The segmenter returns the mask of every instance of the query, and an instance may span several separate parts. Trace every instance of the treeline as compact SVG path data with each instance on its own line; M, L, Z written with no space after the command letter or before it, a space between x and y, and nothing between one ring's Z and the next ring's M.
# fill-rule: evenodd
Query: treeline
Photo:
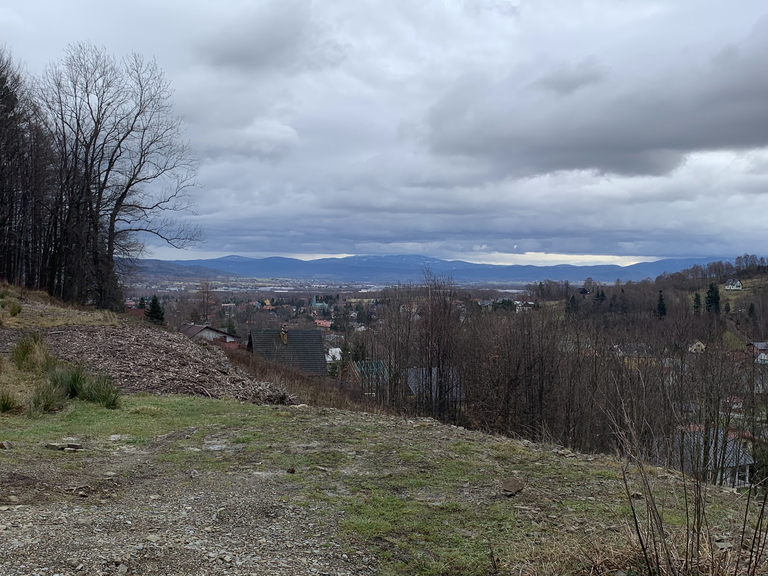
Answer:
M538 309L511 310L482 308L460 295L449 280L429 276L421 286L401 286L385 292L377 329L353 335L343 373L358 380L373 401L458 424L504 434L553 441L583 451L611 451L617 449L617 426L634 423L642 447L651 454L660 438L669 438L684 425L699 424L713 430L740 427L757 438L768 382L765 373L731 330L734 314L721 313L714 307L694 309L693 295L683 290L661 290L655 282L607 286L594 285L588 295L574 289L559 292L556 299L538 303ZM752 294L763 312L768 301L768 289ZM738 418L732 409L739 398ZM660 298L663 302L663 315L659 311Z
M172 111L169 83L154 63L134 54L119 60L88 44L72 45L61 60L50 65L39 79L27 77L5 49L0 49L0 278L25 288L42 289L65 300L118 309L122 303L115 257L128 257L128 261L142 250L142 234L157 235L173 245L182 245L196 237L197 231L185 223L178 223L169 216L187 208L186 189L195 182L196 160L183 140L181 121Z

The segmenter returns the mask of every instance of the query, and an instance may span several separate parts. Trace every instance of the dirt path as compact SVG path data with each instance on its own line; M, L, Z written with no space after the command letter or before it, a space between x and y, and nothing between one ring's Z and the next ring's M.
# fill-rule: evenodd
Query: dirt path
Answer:
M62 454L55 461L37 459L23 450L15 449L17 461L0 471L0 575L9 576L139 574L180 575L313 574L346 575L371 573L371 559L364 550L352 551L336 541L337 512L297 502L283 471L261 472L246 467L230 471L186 469L164 464L161 459L170 453L175 433L139 450L116 440L117 446L106 456L90 456L89 451Z

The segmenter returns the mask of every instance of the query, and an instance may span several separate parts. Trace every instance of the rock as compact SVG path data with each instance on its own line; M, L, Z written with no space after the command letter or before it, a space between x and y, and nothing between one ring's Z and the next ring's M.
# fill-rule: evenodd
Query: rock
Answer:
M160 536L159 536L155 534L150 534L146 536L146 540L152 542L157 542L160 540Z
M501 487L502 492L507 496L510 497L515 495L522 491L525 485L519 479L512 477L502 480Z
M67 448L69 449L78 450L82 450L84 449L82 444L81 443L73 442L68 442L67 444Z
M67 446L66 444L58 443L47 443L45 446L46 449L55 450L64 450Z
M732 543L726 540L721 539L717 539L714 543L718 550L719 551L723 552L724 551L731 550L733 546Z
M289 474L295 474L296 471L294 467L290 467L292 468L289 468L285 471Z
M7 497L8 501L14 503L19 502L19 498L18 497L14 495L11 495Z
M124 564L121 563L118 567L116 572L120 575L124 575L128 573L128 566Z
M13 444L9 441L2 441L4 442L0 442L0 449L10 450L13 449Z

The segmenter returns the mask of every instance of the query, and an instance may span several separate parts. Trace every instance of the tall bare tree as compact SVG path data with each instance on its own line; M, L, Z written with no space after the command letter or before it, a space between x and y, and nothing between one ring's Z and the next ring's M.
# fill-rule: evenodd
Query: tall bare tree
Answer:
M38 96L58 157L58 208L61 220L63 253L56 263L58 275L55 290L67 299L91 300L101 307L119 307L120 300L115 263L116 257L132 257L141 253L143 235L153 235L178 248L198 238L199 230L177 217L178 213L189 209L189 188L195 184L197 162L184 137L182 119L173 112L169 82L155 63L135 53L119 60L93 45L82 43L70 46L62 59L48 67L39 83Z

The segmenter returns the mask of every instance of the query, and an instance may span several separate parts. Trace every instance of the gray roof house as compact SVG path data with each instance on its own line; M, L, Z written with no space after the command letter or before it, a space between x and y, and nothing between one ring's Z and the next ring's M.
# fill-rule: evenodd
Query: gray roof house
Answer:
M680 430L670 438L662 439L656 444L656 453L654 459L657 464L673 467L715 484L733 487L744 487L749 486L755 462L750 452L750 440L748 436L731 430L726 431L722 429L705 431L701 425L693 424Z
M309 374L322 376L327 375L328 372L321 330L309 329L276 329L252 330L249 335L247 349L252 352L269 361L291 366Z
M179 327L179 332L191 339L196 340L209 340L207 341L221 340L225 342L233 342L238 341L236 337L231 335L226 332L202 324L188 323L189 324L184 324Z

